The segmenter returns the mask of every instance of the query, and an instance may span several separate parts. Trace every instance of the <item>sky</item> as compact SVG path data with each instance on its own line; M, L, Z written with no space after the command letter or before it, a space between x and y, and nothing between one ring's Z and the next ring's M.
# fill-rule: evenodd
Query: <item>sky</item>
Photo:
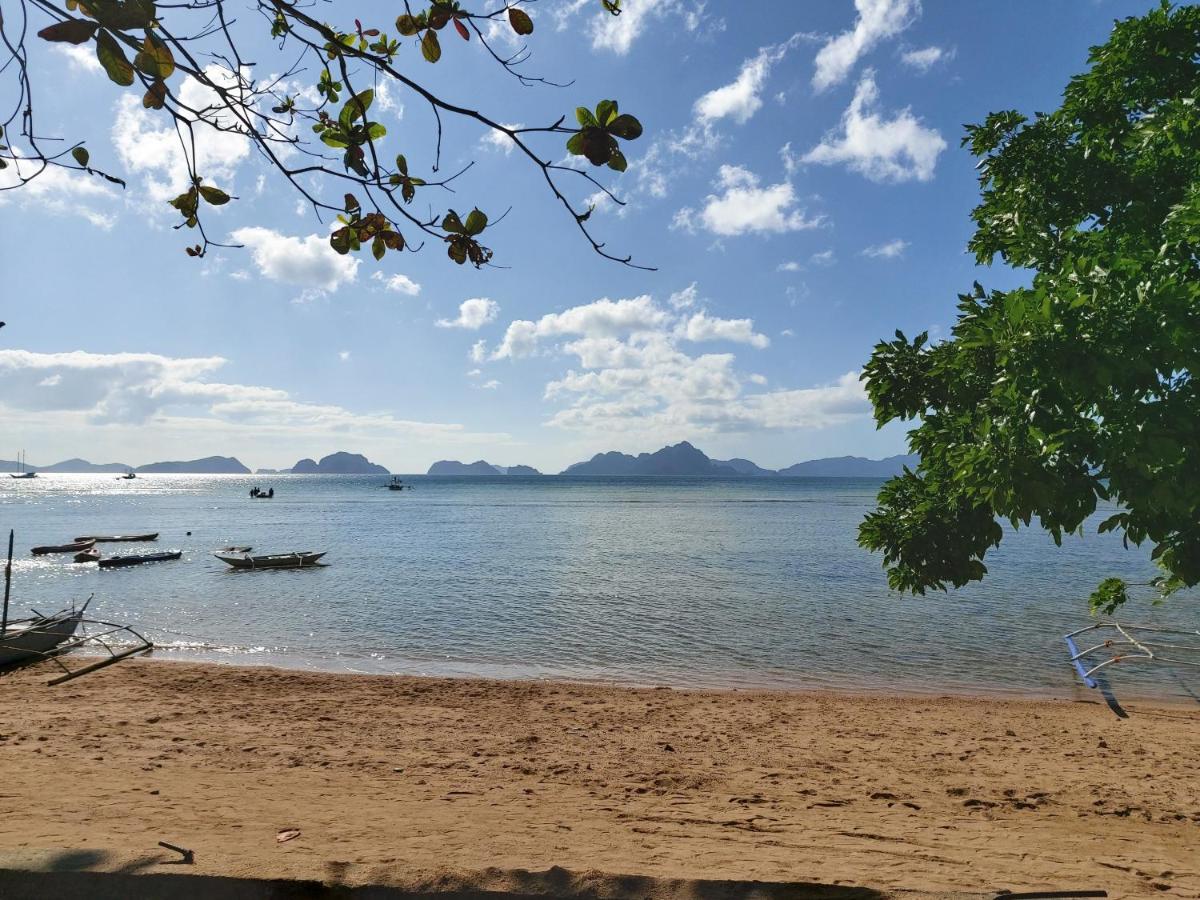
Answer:
M0 383L1 459L23 450L36 465L71 457L131 463L233 454L252 467L281 467L338 450L361 452L396 472L422 472L436 459L478 460L556 471L602 450L642 452L687 439L716 458L745 457L770 468L832 455L883 456L906 452L904 426L876 428L858 376L875 343L899 330L944 338L953 323L956 295L978 280L991 289L1021 284L1022 273L976 266L965 250L978 191L974 159L959 146L964 127L999 109L1054 110L1070 76L1085 69L1088 47L1105 41L1114 19L1147 12L1152 0L1019 0L1005 4L924 0L825 0L811 3L630 0L617 20L600 12L599 0L541 0L527 7L535 25L523 71L571 86L522 86L471 43L443 34L443 61L432 67L407 40L399 56L403 69L445 98L510 124L543 125L609 97L644 123L644 136L626 144L627 172L595 171L627 205L599 202L589 224L608 249L655 270L627 268L595 254L545 187L540 171L501 135L472 122L448 121L443 140L443 172L475 164L447 191L424 188L414 205L423 213L480 208L499 221L485 233L496 264L479 270L450 263L440 245L384 257L339 256L328 247L329 227L243 138L209 132L198 139L202 175L238 198L208 216L210 234L244 246L189 259L169 198L187 186L177 142L162 114L143 109L139 95L108 82L88 50L32 41L31 64L41 134L86 142L93 164L128 180L125 190L81 173L56 171L0 196ZM400 85L380 87L372 114L389 129L381 148L406 155L414 175L427 174L434 157L434 123L427 105ZM289 65L248 7L234 26L260 79ZM395 4L333 0L321 12L347 29L355 17L394 33ZM566 160L562 135L531 138L543 159ZM596 191L583 178L562 179L572 199L583 206ZM10 103L12 79L0 74L0 101ZM500 30L496 48L515 49Z

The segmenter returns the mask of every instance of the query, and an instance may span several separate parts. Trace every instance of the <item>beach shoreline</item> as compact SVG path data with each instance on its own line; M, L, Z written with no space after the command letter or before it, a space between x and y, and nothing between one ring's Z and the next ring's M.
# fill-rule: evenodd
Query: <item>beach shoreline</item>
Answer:
M1105 889L1112 895L1200 896L1194 851L1200 824L1200 716L1176 704L1130 701L1121 719L1095 695L1094 701L627 687L571 682L349 674L193 662L135 660L50 689L44 666L0 678L0 778L7 805L23 814L0 818L0 868L66 849L94 851L96 864L149 854L148 872L173 856L155 846L161 839L196 851L196 874L326 879L334 867L348 883L402 883L429 871L517 870L628 873L663 879L726 879L854 885L885 890L954 891ZM300 836L278 844L276 834L289 827Z

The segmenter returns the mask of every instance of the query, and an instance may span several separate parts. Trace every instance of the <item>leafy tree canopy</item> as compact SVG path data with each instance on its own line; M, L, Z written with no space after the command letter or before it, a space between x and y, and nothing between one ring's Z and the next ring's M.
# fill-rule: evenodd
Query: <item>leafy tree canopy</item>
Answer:
M38 130L28 39L92 47L102 70L97 76L141 93L143 106L173 119L191 184L169 203L180 213L178 228L195 229L200 241L185 248L189 256L204 256L210 246L222 246L205 232L205 209L235 200L222 186L208 182L196 152L195 131L206 127L242 135L318 211L338 218L329 242L341 255L369 248L374 257L439 241L455 264L487 265L494 253L482 243L484 230L496 222L478 208L423 215L416 210L435 204L428 192L446 187L463 173L440 175L444 121L453 116L505 134L525 161L539 168L547 188L598 254L632 266L631 257L610 254L588 229L592 209L572 201L562 181L575 176L620 203L588 170L588 165L623 172L627 165L623 146L643 134L641 122L609 99L577 108L573 117L534 127L504 125L500 118L442 98L423 83L420 68L448 61L474 43L496 63L498 75L521 87L539 84L566 87L526 73L527 48L505 55L495 48L496 29L507 29L520 39L533 34L534 22L522 6L532 0L501 0L490 9L470 10L457 0L434 0L426 7L403 1L393 22L327 21L320 16L338 14L337 6L289 0L253 0L235 8L226 0L61 0L18 0L0 16L0 98L16 98L0 115L0 169L12 167L18 173L6 189L21 188L54 166L122 184L122 180L93 166L86 143L49 137ZM393 136L371 116L377 86L385 81L427 105L433 112L435 157L431 173L413 173L405 156L407 137ZM275 40L283 65L255 67L242 53L250 27ZM186 78L196 81L205 102L187 101L179 86ZM605 11L619 16L622 0L598 0ZM554 162L565 154L578 165Z
M1090 50L1090 69L1070 81L1059 110L1029 118L1016 111L997 112L967 129L963 144L979 159L981 193L970 248L980 263L1002 262L1033 274L1028 288L988 292L978 285L961 297L951 338L932 344L924 333L911 340L902 333L877 345L863 375L877 422L920 420L908 438L921 463L883 486L875 509L859 527L860 544L882 552L891 587L920 594L983 579L986 553L1001 542L1003 519L1018 527L1036 522L1060 543L1064 533L1078 532L1104 499L1118 509L1098 525L1137 545L1149 541L1162 575L1154 581L1165 594L1200 581L1200 259L1200 7L1164 4L1147 15L1117 22L1107 43ZM1110 612L1128 599L1125 581L1108 577L1091 597L1092 608Z

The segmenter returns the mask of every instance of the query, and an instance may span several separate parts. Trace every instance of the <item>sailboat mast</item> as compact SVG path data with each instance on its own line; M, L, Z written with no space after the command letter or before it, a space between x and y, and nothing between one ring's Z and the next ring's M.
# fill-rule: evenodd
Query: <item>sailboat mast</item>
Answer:
M5 581L2 618L0 618L0 637L3 637L7 629L8 614L10 594L11 576L11 568L14 540L14 532L11 528L8 545L8 553L5 568Z

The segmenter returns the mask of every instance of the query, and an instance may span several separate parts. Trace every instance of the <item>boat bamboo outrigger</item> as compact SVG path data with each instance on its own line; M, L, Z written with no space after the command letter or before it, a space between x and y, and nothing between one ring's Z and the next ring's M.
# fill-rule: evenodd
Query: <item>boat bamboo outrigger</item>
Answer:
M9 621L9 614L14 533L10 529L2 612L0 616L0 671L42 661L53 661L63 673L49 680L48 685L55 685L111 665L131 656L148 652L153 648L153 643L127 625L83 618L93 596L77 607L74 603L54 614L45 615L33 610L30 618ZM61 658L70 652L83 646L92 651L103 651L98 660L71 668Z
M156 541L160 533L154 533L133 534L121 535L98 535L80 536L75 538L76 541L91 541L99 543L120 542L141 542Z
M214 556L236 569L270 569L311 567L325 564L319 562L326 552L297 551L292 553L252 556L248 554L236 555L230 555L214 552Z
M1064 639L1070 654L1070 661L1084 683L1088 688L1096 688L1100 685L1094 676L1097 672L1110 666L1130 661L1142 661L1171 666L1200 668L1200 630L1173 629L1154 626L1125 624L1113 621L1093 624L1065 635ZM1082 642L1085 648L1081 649L1075 638L1095 631L1100 643Z

